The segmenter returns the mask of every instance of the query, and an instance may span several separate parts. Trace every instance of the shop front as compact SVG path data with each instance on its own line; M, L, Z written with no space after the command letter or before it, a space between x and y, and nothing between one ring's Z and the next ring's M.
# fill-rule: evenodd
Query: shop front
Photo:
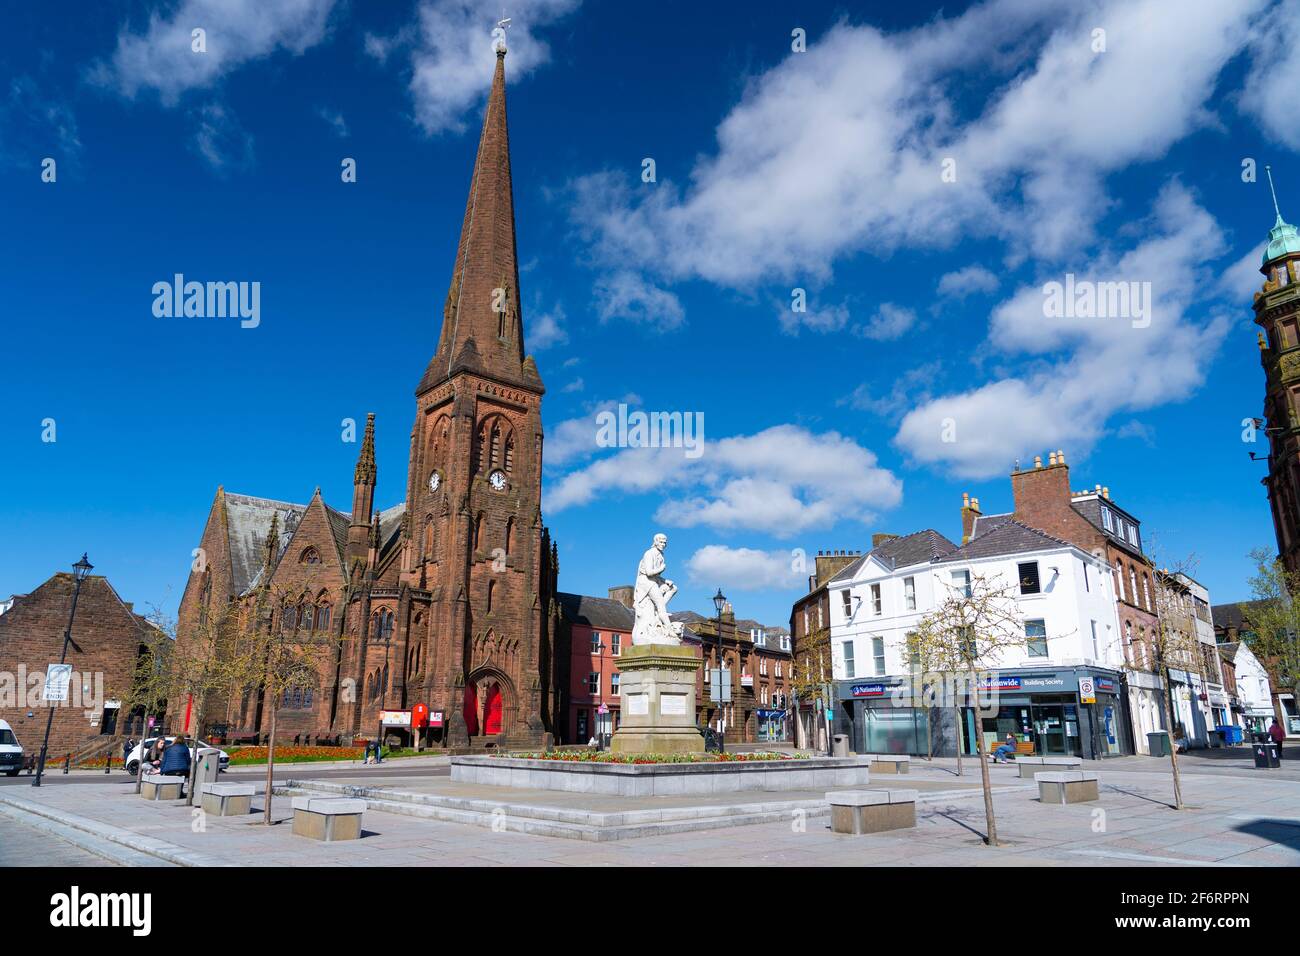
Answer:
M980 714L985 747L989 750L1007 741L1008 734L1016 741L1018 751L1044 756L1078 756L1087 759L1098 759L1133 752L1123 700L1122 682L1119 673L1080 668L1051 671L1004 671L981 686L981 694L993 698Z
M773 709L759 709L756 711L758 740L768 742L782 741L786 739L786 711Z

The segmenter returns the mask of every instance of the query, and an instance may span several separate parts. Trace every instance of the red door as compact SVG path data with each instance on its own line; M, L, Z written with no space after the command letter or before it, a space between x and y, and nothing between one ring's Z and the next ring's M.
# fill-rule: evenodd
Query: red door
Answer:
M502 714L502 699L499 684L495 682L487 689L484 706L484 734L489 735L501 734Z
M477 686L471 683L466 685L464 694L463 715L467 729L467 733L471 736L477 736L479 732Z

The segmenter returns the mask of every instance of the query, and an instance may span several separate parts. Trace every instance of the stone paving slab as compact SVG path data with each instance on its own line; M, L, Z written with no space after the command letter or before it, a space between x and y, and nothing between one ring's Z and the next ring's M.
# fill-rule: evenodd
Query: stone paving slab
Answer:
M812 817L711 831L648 836L642 839L596 844L367 811L361 840L324 845L293 836L288 825L261 826L261 797L254 797L255 813L246 818L205 817L198 830L188 807L148 803L131 794L131 786L69 784L26 793L51 811L95 825L171 845L188 854L228 865L343 866L361 865L474 866L497 865L699 865L770 866L798 864L820 866L1040 866L1300 865L1300 786L1278 777L1237 779L1230 776L1188 773L1184 777L1185 799L1197 810L1176 812L1168 807L1172 786L1167 774L1103 772L1101 800L1096 804L1055 807L1040 804L1035 792L1009 790L994 797L999 834L1010 845L997 849L981 845L985 814L979 792L965 793L979 778L968 774L959 787L934 788L931 801L919 805L916 829L862 837L832 834L824 818ZM289 799L275 798L275 818L281 822L291 815ZM919 789L916 769L907 779L908 788Z

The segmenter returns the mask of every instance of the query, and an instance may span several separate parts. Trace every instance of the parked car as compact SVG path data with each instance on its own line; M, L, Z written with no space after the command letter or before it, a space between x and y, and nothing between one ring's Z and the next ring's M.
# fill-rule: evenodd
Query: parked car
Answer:
M127 757L125 768L127 773L131 776L137 776L139 769L139 763L142 758L142 754L150 748L157 738L150 737L146 739L135 747ZM209 743L199 740L194 742L198 748L208 748L217 749L219 754L219 771L225 771L229 763L229 755L224 751L214 747ZM191 759L193 756L193 750L191 746ZM187 740L187 746L191 743Z
M0 720L0 771L11 777L17 776L20 771L24 766L24 752L12 730L11 726L4 720Z

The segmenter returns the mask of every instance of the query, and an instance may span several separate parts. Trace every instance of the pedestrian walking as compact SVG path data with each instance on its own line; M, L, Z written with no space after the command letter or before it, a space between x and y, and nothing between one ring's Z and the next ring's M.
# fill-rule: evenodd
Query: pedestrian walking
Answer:
M1272 742L1276 745L1278 754L1278 760L1282 758L1283 743L1285 739L1285 733L1276 717L1274 717L1268 731L1269 736Z

